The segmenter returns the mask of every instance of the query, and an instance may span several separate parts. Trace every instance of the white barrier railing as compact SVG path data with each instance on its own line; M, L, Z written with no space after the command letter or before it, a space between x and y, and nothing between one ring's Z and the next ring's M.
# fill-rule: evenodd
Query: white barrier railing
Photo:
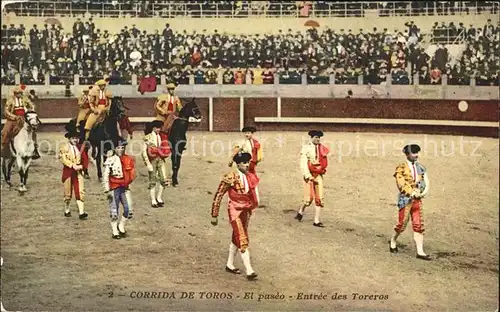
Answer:
M429 2L413 1L387 2L340 2L318 1L305 1L299 5L292 2L246 1L219 3L208 1L200 1L196 3L185 1L157 1L150 3L143 1L70 1L33 1L9 4L4 7L5 12L12 12L19 16L74 16L88 13L105 17L156 17L171 18L180 16L193 17L227 17L242 18L251 16L270 17L360 17L365 16L366 11L375 11L380 16L416 16L453 15L472 15L484 13L498 14L499 4L495 1L479 1L446 3L442 1Z

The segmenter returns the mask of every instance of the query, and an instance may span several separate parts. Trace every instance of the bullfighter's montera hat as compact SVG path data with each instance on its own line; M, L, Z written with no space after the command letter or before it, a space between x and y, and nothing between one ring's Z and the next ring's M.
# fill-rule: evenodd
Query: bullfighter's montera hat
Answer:
M308 132L308 135L311 137L321 137L323 136L323 132L319 130L312 130Z
M68 138L80 137L80 132L75 129L70 129L70 130L66 132L65 137Z
M244 127L242 130L242 132L249 132L253 133L257 131L255 127L246 126L248 127Z
M233 157L233 161L238 164L239 163L245 162L249 162L251 159L251 154L247 153L238 153Z
M411 154L419 153L421 149L419 145L415 144L409 144L405 146L402 151L406 154L413 153Z
M154 128L162 128L163 126L163 122L160 120L153 120L150 124L151 129Z

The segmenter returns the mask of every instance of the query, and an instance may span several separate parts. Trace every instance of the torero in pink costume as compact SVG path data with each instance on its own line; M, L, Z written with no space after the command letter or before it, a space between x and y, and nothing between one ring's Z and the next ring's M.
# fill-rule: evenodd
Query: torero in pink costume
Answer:
M240 153L234 156L233 160L237 165L237 171L231 172L223 176L214 198L211 211L212 223L215 227L218 223L218 218L221 202L226 192L228 193L228 208L229 220L233 230L231 243L229 249L229 255L225 271L236 274L241 274L240 270L234 267L234 258L238 250L246 269L247 280L254 280L257 276L251 265L248 247L249 241L248 229L249 221L254 209L258 207L258 194L257 187L259 180L255 174L249 171L249 167L252 156L248 153Z

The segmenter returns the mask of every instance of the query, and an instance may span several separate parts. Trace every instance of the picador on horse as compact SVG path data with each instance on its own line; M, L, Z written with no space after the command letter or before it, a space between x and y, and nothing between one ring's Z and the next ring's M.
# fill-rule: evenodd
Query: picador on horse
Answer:
M88 169L89 159L91 154L95 161L98 177L102 178L101 157L106 158L106 153L110 151L110 143L120 137L126 138L128 133L132 139L133 129L126 112L128 109L124 104L121 96L114 96L107 86L109 82L107 79L100 79L93 86L84 87L81 94L78 99L78 115L70 121L67 126L71 128L75 127L82 133L77 147L82 151L82 161L84 177L89 179ZM90 148L93 148L90 154Z
M175 88L175 84L169 83L167 86L168 93L159 95L155 104L155 120L163 121L163 126L161 131L168 135L170 134L170 130L175 120L178 116L182 108L182 104L180 98L174 94Z
M78 99L78 107L79 109L76 122L76 124L79 130L82 122L83 122L85 131L85 140L88 140L91 129L97 124L103 121L106 113L110 111L111 103L113 96L110 90L106 88L108 82L105 78L96 82L95 86L90 85L82 90L82 93ZM124 131L132 138L133 131L132 126L128 117L123 111L123 115L118 119L118 126L121 137L126 138ZM123 105L123 109L124 111L129 109ZM121 111L122 107L119 108Z
M36 111L34 103L24 94L26 87L25 85L22 85L14 87L13 94L8 97L5 104L4 113L4 117L6 118L6 122L3 126L1 134L2 138L2 150L9 150L9 145L14 137L16 136L23 127L25 122L25 113L28 111ZM34 145L35 148L33 154L32 159L36 159L40 158L37 141L36 131L32 131L32 138L35 144Z
M111 107L112 94L110 90L106 88L107 84L106 80L102 79L95 83L96 87L89 90L88 109L89 109L85 124L85 140L88 140L90 134L90 130L94 127L95 124L103 121L106 115L109 111ZM84 116L84 111L80 113ZM77 123L78 127L81 124Z

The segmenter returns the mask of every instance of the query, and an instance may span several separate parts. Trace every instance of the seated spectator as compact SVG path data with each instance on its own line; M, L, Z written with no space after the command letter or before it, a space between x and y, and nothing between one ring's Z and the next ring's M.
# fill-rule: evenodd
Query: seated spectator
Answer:
M311 70L307 72L307 83L310 84L329 84L329 76L324 73L322 75L319 71L319 69L317 66L313 66Z
M386 63L382 63L379 68L378 74L377 77L377 84L381 84L386 82L387 80L388 72Z
M392 84L399 85L408 85L410 82L408 75L408 73L402 68L395 68L392 74Z
M486 62L481 65L480 65L478 73L476 80L476 85L481 86L491 86L495 85L497 78L498 71L496 72L492 70L487 62Z
M430 84L430 74L427 66L423 66L420 71L419 76L419 84L424 85L426 85Z
M437 65L431 70L430 75L430 83L433 84L441 84L441 71Z
M263 83L266 84L274 84L274 75L272 71L268 68L267 67L262 75L263 79Z
M461 63L457 63L454 67L451 71L451 72L448 76L448 81L447 81L449 85L466 85L470 84L470 79L468 79L465 75L465 73L460 64Z
M257 68L253 70L253 84L258 85L260 85L264 83L263 78L263 72L259 65Z
M358 78L359 74L356 71L352 66L348 66L347 70L345 72L344 80L344 84L358 84Z
M193 73L191 67L192 66L187 65L182 71L180 67L176 67L172 68L172 72L171 74L173 78L174 83L178 84L176 85L182 84L186 84L186 85L190 83L190 78Z
M234 74L234 84L244 84L246 81L246 77L242 70L239 68L237 68Z
M218 76L216 72L209 66L208 70L205 73L205 83L208 84L217 84L217 80Z
M233 84L235 83L235 79L234 74L231 70L231 68L227 67L225 71L223 73L223 84Z
M281 71L279 73L279 83L282 84L302 84L301 75L295 68L290 68L286 67Z
M203 70L202 71L201 66L198 66L196 71L194 73L194 83L197 84L204 84L205 82L205 74Z
M245 84L253 84L253 74L254 76L252 69L248 68L244 74L245 74Z

